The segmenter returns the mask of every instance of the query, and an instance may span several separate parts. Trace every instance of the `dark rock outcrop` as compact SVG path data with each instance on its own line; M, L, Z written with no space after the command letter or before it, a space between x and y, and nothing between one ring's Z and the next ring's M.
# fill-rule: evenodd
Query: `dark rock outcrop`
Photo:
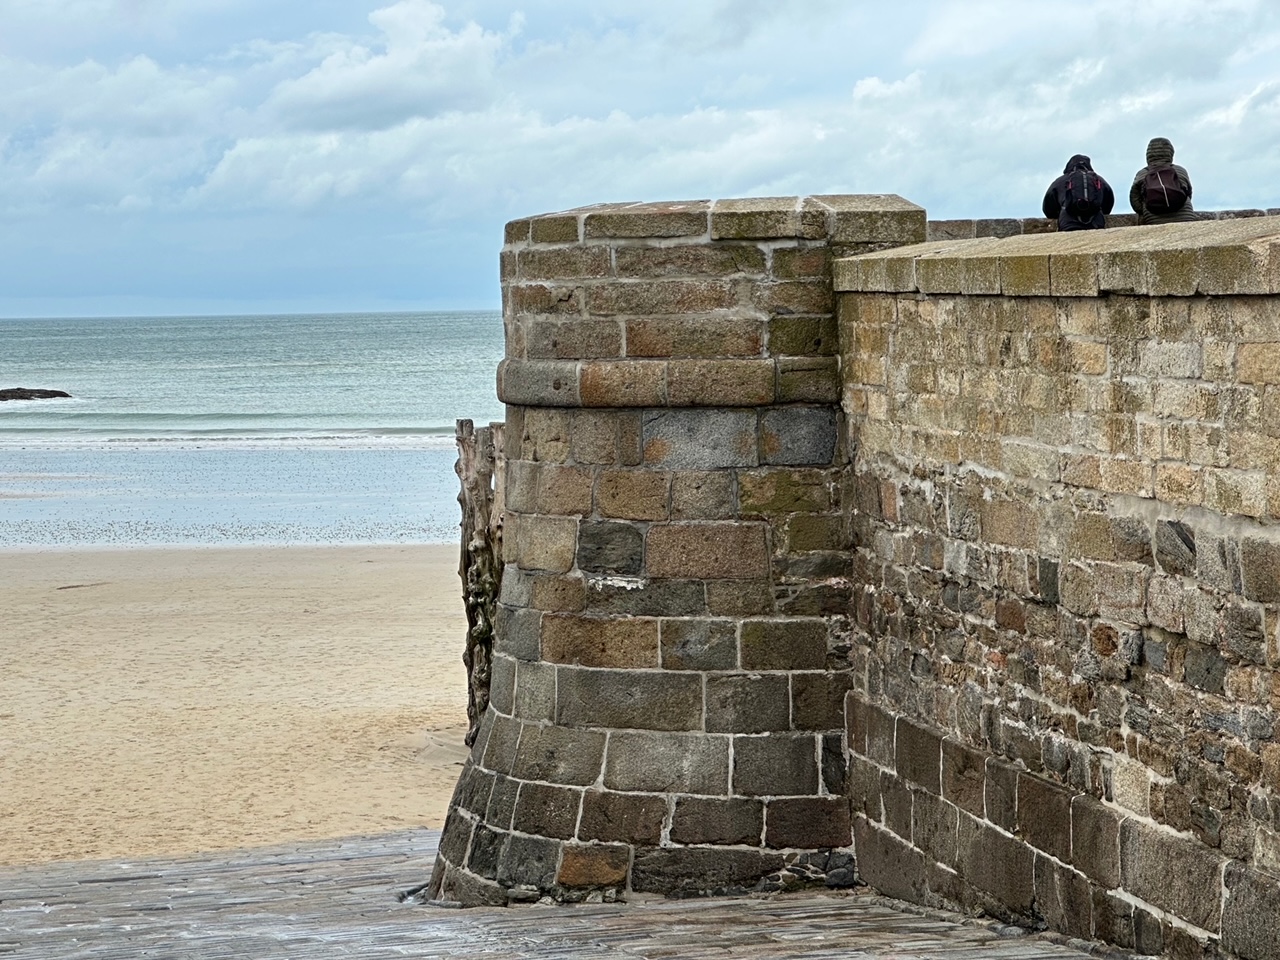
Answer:
M70 394L57 390L18 388L0 389L0 401L63 398L70 398Z

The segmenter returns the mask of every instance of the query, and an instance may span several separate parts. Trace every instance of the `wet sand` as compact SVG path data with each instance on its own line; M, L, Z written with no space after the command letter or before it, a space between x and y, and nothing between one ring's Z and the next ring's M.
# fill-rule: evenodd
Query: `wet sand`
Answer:
M465 755L465 673L460 662L465 626L457 574L457 546L426 546L53 550L0 551L0 864L185 853L440 825Z

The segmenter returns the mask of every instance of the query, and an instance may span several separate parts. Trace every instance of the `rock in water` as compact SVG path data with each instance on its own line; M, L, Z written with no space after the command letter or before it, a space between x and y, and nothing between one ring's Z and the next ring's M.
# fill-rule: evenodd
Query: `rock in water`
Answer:
M58 390L15 388L0 389L0 401L63 398L70 398L71 394Z

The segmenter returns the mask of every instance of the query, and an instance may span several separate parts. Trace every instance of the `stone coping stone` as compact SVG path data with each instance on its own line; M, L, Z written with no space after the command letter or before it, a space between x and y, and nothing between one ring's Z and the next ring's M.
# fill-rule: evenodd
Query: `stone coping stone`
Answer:
M634 239L737 240L792 238L852 243L924 240L926 217L925 209L895 194L868 194L864 195L823 195L679 201L604 203L514 220L506 225L505 238L507 245L576 243Z
M1103 293L1167 296L1270 294L1280 292L1280 215L1159 225L1112 230L1017 235L1012 237L934 241L841 259L834 263L834 288L839 292L952 294L1022 296L1096 296Z

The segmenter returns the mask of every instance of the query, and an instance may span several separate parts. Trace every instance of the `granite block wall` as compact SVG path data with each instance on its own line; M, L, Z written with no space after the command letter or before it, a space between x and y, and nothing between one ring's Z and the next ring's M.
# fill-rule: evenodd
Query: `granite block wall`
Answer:
M1169 956L1280 960L1280 239L1280 218L1243 215L1185 224L1068 234L995 229L986 237L925 240L925 211L895 197L814 197L592 207L509 223L502 263L507 352L497 386L507 406L503 585L497 608L489 706L456 791L431 888L434 898L471 904L697 894L864 882L888 894Z
M799 882L853 883L849 807L845 797L844 696L851 686L849 517L843 507L845 465L832 259L924 240L925 211L896 197L796 197L768 200L605 205L509 223L501 262L507 355L498 373L499 397L507 404L504 567L496 621L490 702L446 824L431 893L438 899L475 903L616 898L630 891L681 895L784 887Z
M846 490L855 560L853 687L849 696L847 742L857 870L864 881L899 897L975 910L1152 954L1280 958L1280 643L1280 423L1272 416L1280 368L1280 219L1262 218L1067 235L934 243L842 261L836 266L848 448L853 452Z

